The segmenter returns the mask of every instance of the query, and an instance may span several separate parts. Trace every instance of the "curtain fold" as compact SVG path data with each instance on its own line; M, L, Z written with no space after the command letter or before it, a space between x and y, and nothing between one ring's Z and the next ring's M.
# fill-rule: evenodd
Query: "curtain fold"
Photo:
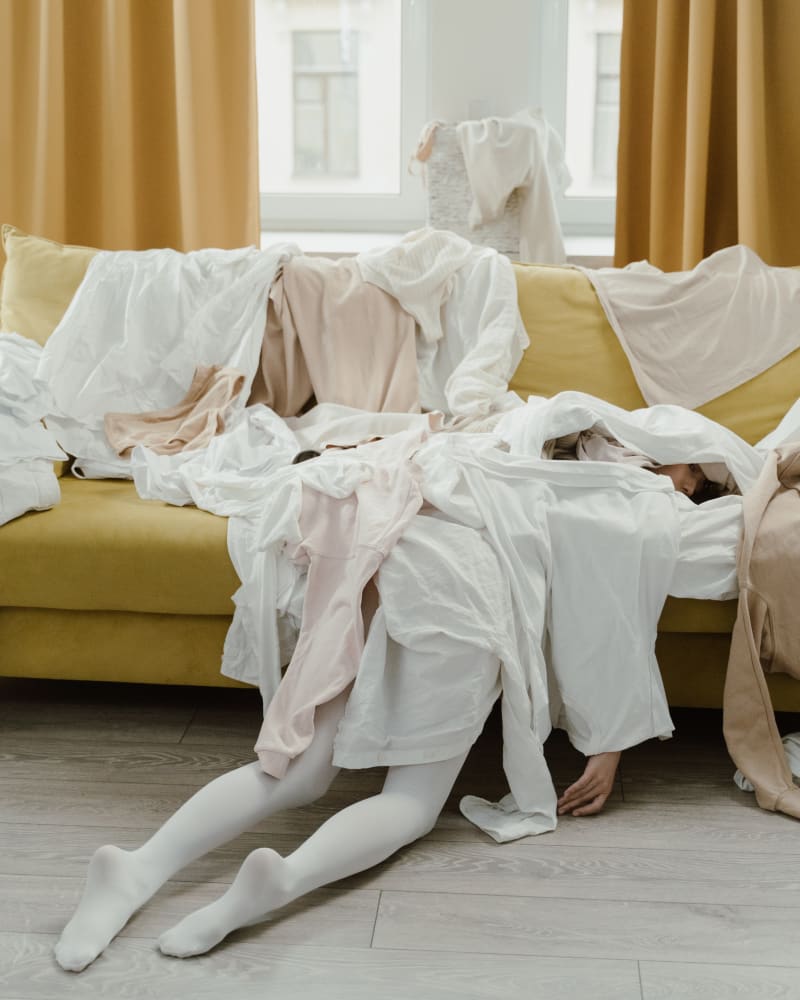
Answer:
M0 0L0 220L54 240L115 249L234 247L258 243L259 223L254 25L253 0Z
M800 116L796 110L800 92L800 61L796 52L800 29L800 4L795 0L624 0L622 48L615 263L620 266L643 257L665 270L688 269L717 249L741 242L753 248L768 264L800 265Z

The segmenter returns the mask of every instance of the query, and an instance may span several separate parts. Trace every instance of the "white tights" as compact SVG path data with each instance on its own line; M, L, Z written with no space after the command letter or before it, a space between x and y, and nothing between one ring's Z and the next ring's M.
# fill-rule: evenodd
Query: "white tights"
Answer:
M81 971L102 952L130 918L169 878L192 861L242 833L270 815L314 801L326 792L339 770L331 763L333 742L349 692L344 693L316 711L314 741L295 761L279 781L262 772L257 761L221 776L197 792L141 847L131 852L109 845L97 849L90 862L85 889L76 911L56 944L55 957L64 970ZM183 957L208 951L234 929L262 920L269 912L318 887L367 869L432 829L467 755L429 764L390 767L381 793L356 803L335 814L286 859L269 848L259 848L248 855L227 892L215 902L191 914L161 936L158 944L163 953Z

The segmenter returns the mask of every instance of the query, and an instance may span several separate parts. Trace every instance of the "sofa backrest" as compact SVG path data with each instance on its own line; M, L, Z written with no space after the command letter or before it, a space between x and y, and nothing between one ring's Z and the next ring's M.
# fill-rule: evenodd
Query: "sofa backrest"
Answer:
M0 329L15 332L32 339L43 345L60 321L84 276L91 259L98 251L94 248L66 245L37 236L32 236L10 225L2 225L2 239L6 258L0 282Z
M531 341L509 385L524 399L529 395L551 396L564 390L581 390L628 409L634 409L646 405L621 346L608 321L591 283L581 271L568 267L514 263L520 311ZM734 431L752 445L773 429L800 395L800 350L796 350L763 373L699 408L699 412Z
M569 267L514 263L520 311L531 341L509 386L525 399L529 395L551 396L563 390L582 390L630 410L646 405L632 373L631 367L588 279L581 271ZM13 330L44 344L66 310L97 249L66 245L25 233L12 226L2 226L6 260L0 284L0 329ZM752 444L772 430L800 395L800 349L751 380L699 408L700 412L735 431Z

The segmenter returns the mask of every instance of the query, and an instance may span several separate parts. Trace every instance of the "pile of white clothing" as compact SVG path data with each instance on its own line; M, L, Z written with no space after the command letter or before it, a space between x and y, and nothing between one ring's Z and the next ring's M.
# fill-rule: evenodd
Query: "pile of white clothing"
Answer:
M104 418L107 412L147 413L172 407L183 399L199 365L231 366L245 375L243 390L224 415L226 424L243 409L260 362L268 292L283 263L300 252L294 245L278 244L264 249L206 250L183 254L170 250L97 253L65 314L44 348L38 373L50 386L54 403L46 419L61 445L74 457L73 472L84 477L132 477L129 459L120 457L105 437ZM518 308L515 276L510 261L492 249L476 247L452 233L425 229L410 233L398 245L359 255L358 266L363 278L392 295L418 324L417 351L422 408L458 417L479 419L520 402L507 386L529 342Z
M539 457L548 440L591 427L604 427L618 440L661 464L702 459L723 462L744 489L760 469L762 456L731 433L699 415L668 406L630 413L577 392L548 400L535 400L502 418L495 434L432 433L415 455L428 508L417 516L377 574L381 602L335 747L335 761L348 767L438 760L469 748L499 688L503 696L504 764L512 792L500 805L466 797L463 813L500 841L554 828L555 794L541 748L553 723L566 728L574 745L586 754L624 748L651 737L668 735L672 727L654 653L657 622L666 595L723 599L736 592L735 552L740 528L741 497L725 497L697 507L665 478L639 468L605 462L551 462ZM260 686L266 703L273 695L302 615L305 577L286 555L297 540L297 517L303 484L332 496L345 497L374 472L369 446L328 452L312 462L289 465L294 448L352 437L356 441L400 429L397 415L375 416L332 407L293 421L297 434L264 407L215 442L215 451L186 460L179 468L183 502L188 495L207 508L229 514L229 546L242 586L236 596L237 614L226 645L223 671ZM151 492L168 462L177 468L180 456L150 457L137 448ZM452 704L449 688L458 685L459 726L439 710ZM407 430L418 429L430 416L406 414ZM464 646L480 651L470 672ZM490 670L491 656L501 663L499 674ZM250 455L259 442L260 458Z
M63 447L76 458L72 470L86 477L131 477L129 461L119 457L104 435L104 415L116 411L142 413L172 407L183 399L198 365L230 366L245 374L245 384L230 412L245 406L260 359L268 291L281 263L300 251L292 245L278 244L268 249L204 250L184 254L168 249L137 252L101 252L94 257L65 315L44 348L38 374L49 383L54 403L46 421Z
M530 342L519 312L516 281L512 263L494 249L477 247L453 233L426 228L408 233L398 244L360 254L356 259L363 277L397 299L401 306L420 324L417 345L420 404L424 410L439 410L454 417L481 418L520 402L514 393L508 392L508 384Z
M54 436L41 422L50 405L47 387L36 375L42 349L36 342L13 333L0 333L0 526L30 510L46 510L60 501L59 483L53 468L53 462L67 459L67 455L60 449Z

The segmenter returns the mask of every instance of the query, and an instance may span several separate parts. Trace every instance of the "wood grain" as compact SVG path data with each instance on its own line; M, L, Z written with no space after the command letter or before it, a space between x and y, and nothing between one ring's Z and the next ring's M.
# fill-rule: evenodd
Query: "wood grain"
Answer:
M642 1000L800 1000L800 975L796 968L781 967L730 965L726 966L701 964L641 962Z
M456 956L428 951L389 952L376 950L275 945L261 939L229 944L207 956L181 961L160 956L153 943L140 939L118 939L96 963L78 976L60 971L51 956L54 939L44 935L0 934L0 983L4 983L3 1000L59 1000L63 997L87 1000L172 1000L183 995L198 1000L263 1000L272 996L284 1000L499 1000L570 1000L586 996L596 1000L641 1000L636 962L570 960L508 956Z
M793 946L800 908L780 908L702 904L570 900L481 894L471 895L450 893L382 891L372 947L422 949L435 941L435 950L468 953L519 954L573 957L787 965L800 968L800 952Z
M158 953L155 940L166 927L225 891L249 851L268 844L285 856L339 809L382 788L384 769L343 772L319 802L272 817L185 868L136 916L103 956L79 977L59 970L52 957L53 943L79 896L89 856L103 842L134 848L196 790L223 772L250 762L261 710L256 692L0 679L0 1000L43 1000L67 997L119 1000L187 996L231 1000L279 996L284 1000L471 1000L577 1000L582 997L621 1000L800 999L800 955L795 946L800 907L800 825L789 817L763 812L733 785L718 712L677 711L675 740L649 742L624 753L612 799L601 816L585 818L562 817L553 833L499 846L458 813L458 799L469 792L497 799L507 790L501 764L502 737L496 712L475 746L432 833L375 868L311 894L259 925L237 932L208 956L183 962ZM585 761L557 731L544 748L555 782L561 788L579 775ZM780 719L782 729L800 729L800 718Z

